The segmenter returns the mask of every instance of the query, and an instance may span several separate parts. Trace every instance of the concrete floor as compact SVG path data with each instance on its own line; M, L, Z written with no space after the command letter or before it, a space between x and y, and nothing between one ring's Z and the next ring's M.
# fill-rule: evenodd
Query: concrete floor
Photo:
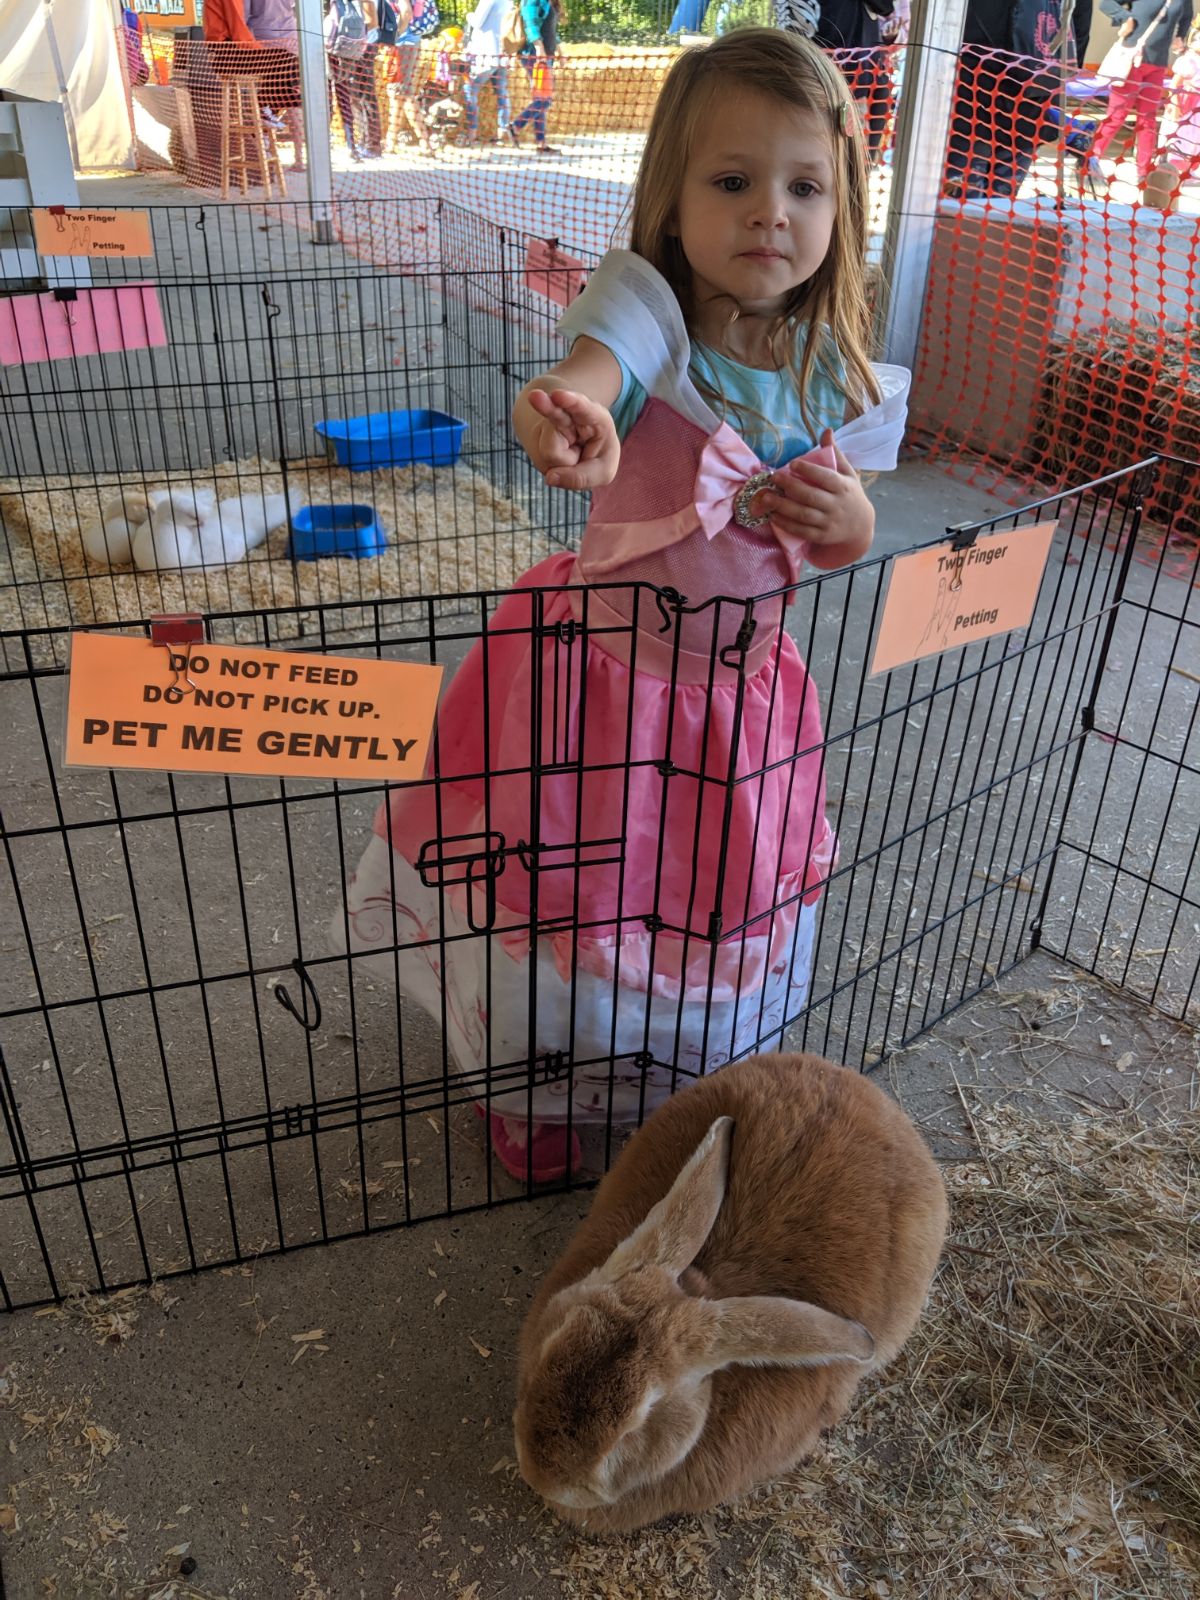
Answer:
M655 1592L579 1585L586 1564L609 1559L549 1518L514 1474L509 1428L516 1335L534 1284L587 1207L587 1195L535 1199L372 1237L167 1280L108 1301L19 1314L3 1325L0 1398L9 1452L3 1497L18 1521L0 1536L7 1600L55 1595L268 1600L516 1600ZM1075 984L1082 1015L1072 1057L1046 1063L1047 1079L1104 1104L1145 1093L1186 1105L1194 1040L1105 983L1088 981L1041 953L888 1065L891 1084L947 1160L972 1148L961 1088L987 1102L1002 1088L1023 1094L1031 1118L1043 1114L1038 1082L1011 1047L1029 996ZM881 555L1007 507L992 494L916 460L874 485ZM719 1517L703 1524L709 1554L689 1593L740 1600L760 1536ZM1178 586L1148 642L1131 623L1116 637L1110 695L1142 652L1164 685L1175 660L1193 674L1200 662L1173 652L1169 607L1186 616L1195 599ZM474 1117L464 1107L420 1136L450 1149L468 1195L481 1195L483 1163ZM1165 839L1173 870L1187 871L1192 797L1161 773L1151 786L1177 804ZM1139 777L1097 765L1084 770L1084 796L1142 797ZM270 1007L272 1057L305 1076L296 1026ZM792 1600L791 1568L770 1552L756 1565L762 1595ZM870 787L846 771L856 829L871 810ZM149 894L166 960L173 934L166 895ZM5 799L19 800L30 788L9 746ZM130 1260L129 1226L116 1206L109 1251ZM847 691L867 648L865 631L846 640ZM67 1071L84 1071L95 1051L81 1034L67 1050ZM1171 931L1185 976L1197 942L1185 923ZM167 1043L182 1048L198 1021L181 1010ZM119 1044L135 1064L142 1044L134 1017ZM345 1185L339 1224L354 1214L354 1167ZM99 859L89 909L106 914ZM1167 730L1172 739L1188 723L1172 700ZM319 1065L326 1090L334 1076L337 1044ZM1109 976L1120 967L1106 945L1093 956ZM1142 1070L1135 1086L1119 1063L1132 1051ZM335 1041L345 1013L333 1004L325 1028ZM16 1088L33 1103L41 1087L26 1073ZM299 829L299 854L306 866L318 850ZM215 917L204 935L218 945L228 924ZM196 1209L220 1207L219 1179ZM948 750L930 748L931 785ZM242 1251L252 1257L262 1231L243 1233ZM281 1152L281 1183L302 1178ZM1134 567L1133 587L1146 599L1146 571ZM899 1555L895 1594L907 1597ZM968 1516L948 1539L970 1537ZM304 902L315 923L329 908ZM418 1049L436 1054L436 1041L418 1037ZM37 912L57 914L47 892ZM334 869L321 891L338 893ZM1186 732L1174 752L1188 755Z
M362 1239L161 1281L153 1288L15 1316L4 1324L0 1411L9 1421L5 1498L18 1520L2 1540L7 1600L55 1595L257 1600L563 1600L656 1592L623 1543L597 1548L549 1518L514 1473L509 1427L517 1330L536 1281L588 1206L587 1193L529 1200ZM972 1150L965 1100L989 1105L1001 1089L1021 1096L1031 1118L1048 1114L1038 1075L1012 1044L1030 1008L1070 984L1080 1018L1070 1048L1045 1058L1045 1082L1100 1105L1152 1095L1186 1106L1196 1042L1175 1024L1046 954L1038 954L888 1064L889 1082L946 1160ZM875 485L882 550L897 549L954 523L1004 509L981 491L916 460ZM708 1553L674 1593L741 1600L750 1560L760 1596L793 1600L795 1551L762 1550L762 1533L722 1514L695 1525ZM449 1117L411 1117L410 1139L453 1148L457 1193L482 1194L484 1162L475 1119L464 1105ZM328 1179L337 1225L354 1214L354 1167L347 1157L348 1178ZM131 1260L128 1212L116 1207L103 1249ZM296 1054L294 1026L278 1013L273 1060ZM1119 634L1116 664L1157 646ZM165 1214L154 1195L142 1208L148 1230L161 1236ZM1194 959L1196 940L1182 923L1176 937L1182 966ZM1186 852L1192 814L1180 796L1177 849ZM219 1185L193 1201L198 1219L219 1204ZM304 1179L280 1146L280 1184ZM29 1116L39 1090L28 1075L17 1089ZM895 1595L906 1595L903 1555L894 1555ZM1097 771L1092 794L1111 791L1113 779ZM242 1250L253 1258L258 1235L243 1229ZM132 1073L137 1030L122 1043ZM969 1518L944 1537L968 1541ZM252 1182L248 1169L234 1167L234 1185ZM1186 611L1188 594L1176 584L1169 591ZM325 1033L344 1026L335 1004ZM67 1071L86 1063L67 1048Z
M0 1403L11 1423L3 1481L20 1522L2 1546L8 1600L107 1595L172 1600L568 1600L609 1594L653 1600L656 1538L652 1533L634 1561L628 1540L588 1541L550 1517L514 1473L510 1426L517 1331L537 1281L588 1206L584 1194L540 1200L166 1283L110 1302L12 1318L5 1326ZM966 1109L1016 1094L1032 1120L1048 1114L1041 1072L1012 1043L1068 985L1080 1021L1067 1051L1048 1027L1043 1078L1076 1105L1195 1104L1195 1037L1048 957L1036 956L996 991L975 1001L889 1067L889 1085L925 1130L941 1160L967 1159L973 1147ZM695 1570L671 1573L670 1594L741 1600L753 1560L757 1596L790 1600L797 1594L795 1552L764 1547L763 1533L720 1514L694 1522L704 1552ZM972 1512L963 1506L957 1525L939 1530L950 1563L971 1543ZM888 1556L894 1595L919 1600L900 1549ZM1184 1595L1186 1589L1138 1587L1138 1595ZM1133 1594L1118 1586L1097 1595Z

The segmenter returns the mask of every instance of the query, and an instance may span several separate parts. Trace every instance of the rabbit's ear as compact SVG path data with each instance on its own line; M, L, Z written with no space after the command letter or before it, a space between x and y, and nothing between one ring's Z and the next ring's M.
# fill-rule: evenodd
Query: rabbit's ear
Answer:
M667 1195L653 1207L639 1227L614 1250L598 1274L603 1280L614 1281L636 1267L655 1265L680 1275L690 1265L713 1227L724 1198L734 1123L732 1118L722 1117L715 1121L678 1176Z
M818 1366L844 1360L867 1363L875 1356L875 1340L863 1325L806 1302L773 1296L746 1296L714 1302L719 1316L710 1351L693 1373L698 1377L729 1365L786 1366Z

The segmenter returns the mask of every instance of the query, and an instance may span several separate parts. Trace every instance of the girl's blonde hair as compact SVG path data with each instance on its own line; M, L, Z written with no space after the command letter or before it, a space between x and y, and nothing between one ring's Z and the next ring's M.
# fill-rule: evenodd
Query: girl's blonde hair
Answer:
M672 230L697 130L711 119L715 100L732 90L753 91L818 117L829 134L834 167L835 215L829 250L815 275L792 291L770 333L771 345L796 377L805 423L816 431L806 400L818 368L843 391L851 415L880 400L880 389L870 364L871 319L866 290L866 250L868 231L868 183L865 147L858 115L844 77L828 56L801 36L773 29L749 27L732 31L709 46L686 50L669 71L652 119L635 186L631 224L631 248L651 263L671 284L691 332L697 322L691 269ZM828 339L804 334L827 329Z

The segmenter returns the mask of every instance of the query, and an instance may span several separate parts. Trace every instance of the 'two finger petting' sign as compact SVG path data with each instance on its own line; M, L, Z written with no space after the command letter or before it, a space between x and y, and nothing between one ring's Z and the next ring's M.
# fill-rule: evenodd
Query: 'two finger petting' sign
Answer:
M995 635L1027 627L1031 621L1057 523L1047 522L983 536L958 551L941 543L894 560L871 668L872 675Z
M416 781L424 775L442 675L441 666L208 645L171 649L144 640L84 633L72 637L65 765L263 776Z

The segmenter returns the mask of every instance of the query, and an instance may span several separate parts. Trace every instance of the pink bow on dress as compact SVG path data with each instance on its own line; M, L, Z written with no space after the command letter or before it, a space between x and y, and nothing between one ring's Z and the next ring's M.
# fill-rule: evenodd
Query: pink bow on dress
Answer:
M710 541L734 519L734 501L747 480L763 470L763 464L728 423L722 423L703 448L696 476L694 500L701 527ZM784 552L792 581L798 581L807 549L806 540L782 531L772 523L767 525Z
M710 541L734 520L734 501L748 479L763 471L763 463L728 423L721 423L702 446L693 489L692 503L667 516L635 522L605 522L595 517L589 527L604 550L603 556L588 562L587 581L592 581L647 554L661 550L701 530ZM784 550L792 582L798 580L806 550L806 542L783 533L771 525L771 532Z

